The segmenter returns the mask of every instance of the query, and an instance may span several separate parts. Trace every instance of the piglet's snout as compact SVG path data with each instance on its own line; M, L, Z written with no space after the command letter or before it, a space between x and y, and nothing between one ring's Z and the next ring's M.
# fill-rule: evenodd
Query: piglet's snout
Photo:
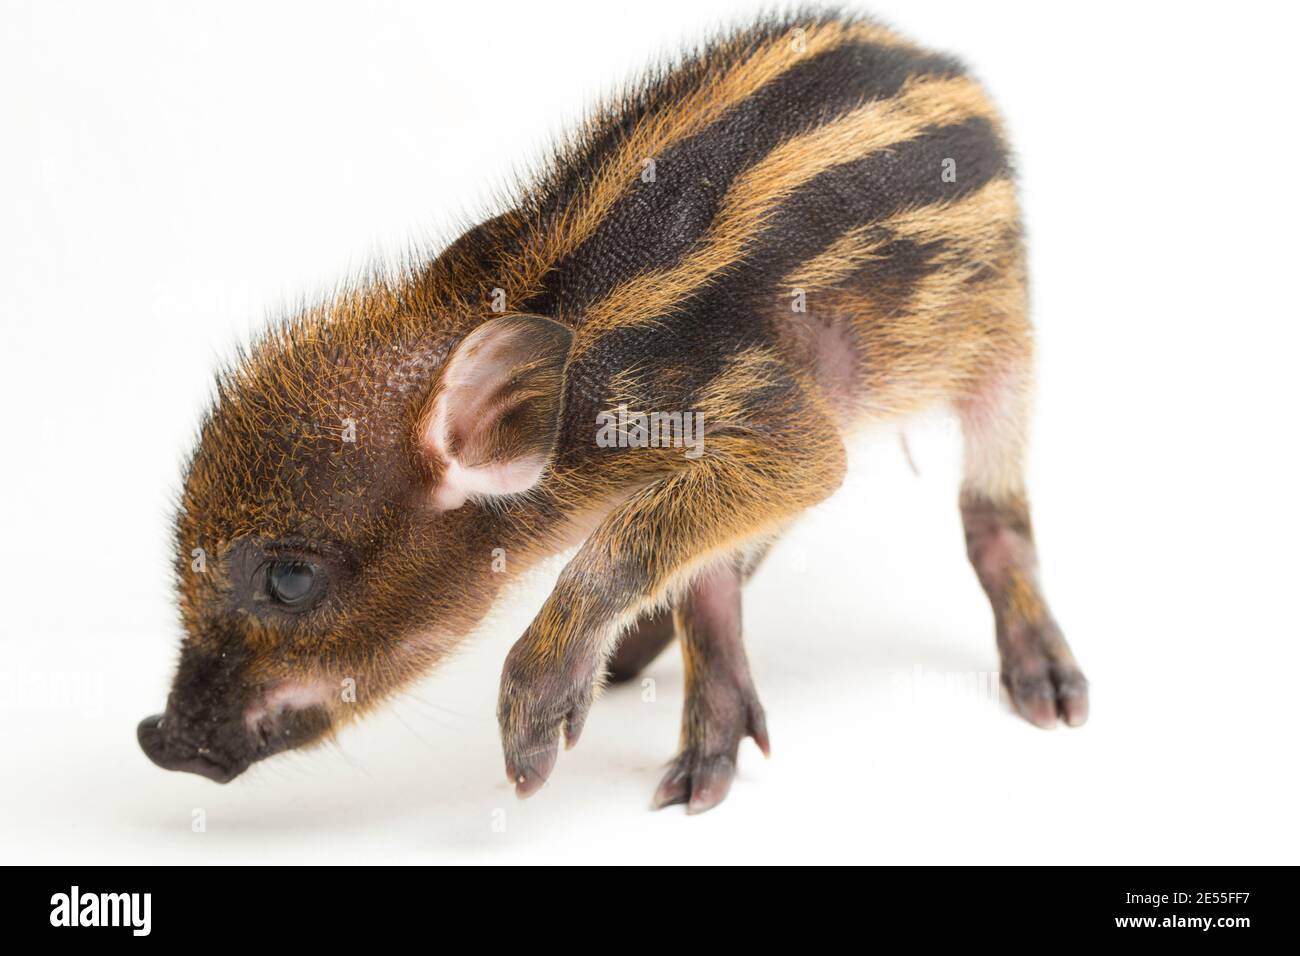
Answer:
M285 681L244 695L245 704L228 703L217 708L209 698L193 704L174 692L165 713L148 717L138 725L137 735L141 748L154 763L166 769L196 773L222 783L234 779L255 761L318 739L330 727L329 703L332 697L332 685L324 682Z
M165 769L196 773L220 783L225 783L237 776L247 767L248 761L243 755L227 752L180 728L174 715L158 714L146 718L137 726L137 738L144 753L157 765Z

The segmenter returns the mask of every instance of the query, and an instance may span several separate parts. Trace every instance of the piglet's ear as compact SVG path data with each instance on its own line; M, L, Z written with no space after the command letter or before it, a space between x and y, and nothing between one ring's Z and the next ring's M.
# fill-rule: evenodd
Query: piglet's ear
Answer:
M468 497L506 495L527 491L539 481L554 452L561 417L564 374L573 336L567 327L543 317L526 315L489 319L458 344L447 361L417 428L420 451L429 459L437 479L432 493L435 506L444 510L459 507Z

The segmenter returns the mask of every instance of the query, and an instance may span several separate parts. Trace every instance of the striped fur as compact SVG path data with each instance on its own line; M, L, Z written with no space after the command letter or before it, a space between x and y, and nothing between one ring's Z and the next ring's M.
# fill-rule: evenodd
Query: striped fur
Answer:
M709 588L737 588L737 576L798 513L835 491L844 472L843 434L857 427L945 403L960 411L970 439L963 506L981 525L972 552L1008 639L1033 666L1065 666L1068 649L1043 665L1032 636L1051 619L1034 587L1020 468L1033 362L1017 204L1002 126L983 90L954 59L923 50L876 23L835 14L796 14L728 33L598 108L518 200L428 261L394 279L376 278L274 329L224 377L187 475L177 528L179 596L188 638L169 710L225 713L281 682L357 682L356 704L320 703L329 720L301 737L304 743L427 671L481 619L510 575L575 540L584 543L505 667L500 710L509 772L524 793L546 778L560 725L574 739L619 635L651 619L661 646L665 606L711 608ZM429 490L449 479L454 436L428 438L449 358L468 334L503 315L523 317L512 334L524 335L538 314L565 328L566 356L551 355L539 388L561 390L539 405L525 394L530 421L560 407L549 468L529 493L437 509ZM309 616L264 614L246 598L241 573L279 547L307 549L331 566L331 597ZM695 462L673 449L601 447L595 440L597 414L620 407L703 414L707 452ZM695 700L714 700L699 675L746 690L746 713L760 713L747 675L703 663L692 666ZM691 654L707 653L710 614L688 615ZM188 557L199 546L215 556L214 573L193 574ZM1020 558L1011 580L978 562ZM726 637L727 661L744 663L737 632ZM492 571L496 549L510 556L509 575ZM339 443L345 421L359 424L354 444ZM698 729L682 742L687 755L707 735ZM488 445L512 427L504 417ZM526 353L526 340L501 353Z

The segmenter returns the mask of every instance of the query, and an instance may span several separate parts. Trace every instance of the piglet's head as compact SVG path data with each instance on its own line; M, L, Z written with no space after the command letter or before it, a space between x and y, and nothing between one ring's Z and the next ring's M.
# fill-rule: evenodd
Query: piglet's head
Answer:
M177 595L184 637L165 711L140 723L138 741L155 764L228 782L258 759L323 740L338 726L430 670L483 618L509 573L526 562L526 549L549 494L546 481L555 454L571 331L536 315L492 318L464 335L432 340L415 322L407 332L336 311L295 321L267 335L236 368L222 376L186 474L176 521Z

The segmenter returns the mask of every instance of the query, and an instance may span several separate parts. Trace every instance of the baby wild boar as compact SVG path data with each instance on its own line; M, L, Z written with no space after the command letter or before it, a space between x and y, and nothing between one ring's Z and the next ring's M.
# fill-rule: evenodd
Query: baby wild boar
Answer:
M600 682L631 677L676 636L687 664L681 747L655 798L705 811L726 796L744 736L768 750L767 729L741 644L741 587L782 530L841 485L846 434L940 405L957 412L967 445L960 502L969 556L993 606L1003 681L1015 709L1038 726L1084 722L1087 686L1040 592L1023 472L1033 361L1018 210L1000 124L983 91L953 59L922 50L872 22L829 15L768 20L721 38L597 111L511 207L466 233L433 260L394 279L374 279L271 330L224 376L188 468L176 525L178 594L185 639L165 713L140 724L139 743L157 764L228 781L265 756L311 743L428 672L482 620L505 582L548 554L581 545L503 668L498 709L507 773L520 795L532 794L552 773L560 739L576 743Z

